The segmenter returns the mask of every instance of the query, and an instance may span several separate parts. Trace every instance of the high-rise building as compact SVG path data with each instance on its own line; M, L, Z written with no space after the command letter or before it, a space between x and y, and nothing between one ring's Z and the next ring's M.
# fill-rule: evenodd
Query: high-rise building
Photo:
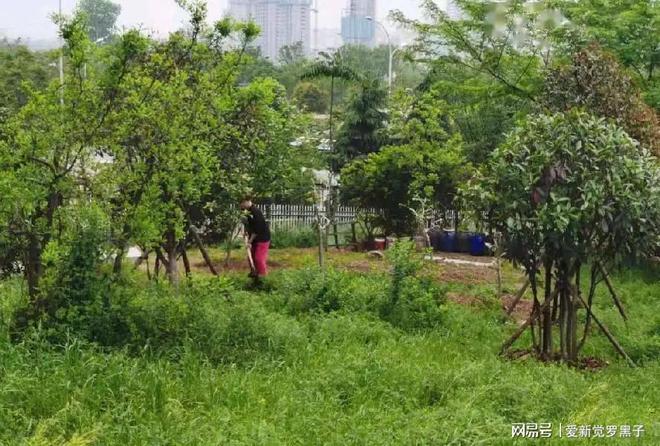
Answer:
M304 54L309 54L311 49L311 0L229 0L229 15L238 20L245 21L252 20L260 27L261 32L255 43L261 50L262 55L273 61L277 61L281 47L302 43Z
M446 12L450 20L459 20L463 17L463 13L461 9L457 3L453 0L447 0Z
M343 12L342 21L342 37L345 44L359 44L369 46L374 46L376 33L376 0L348 0L348 4L346 8Z

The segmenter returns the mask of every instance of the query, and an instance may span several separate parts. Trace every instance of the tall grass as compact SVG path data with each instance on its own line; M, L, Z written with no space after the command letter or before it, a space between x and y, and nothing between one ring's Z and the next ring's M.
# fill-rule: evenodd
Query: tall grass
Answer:
M631 320L626 328L603 294L598 299L598 313L641 365L633 370L618 358L604 339L596 332L585 353L607 359L611 365L595 373L528 360L510 362L496 356L501 342L515 325L503 322L497 306L465 307L439 300L443 318L430 328L420 312L417 327L402 326L382 316L381 306L391 301L390 277L386 274L363 275L331 271L324 275L315 270L276 272L268 292L245 292L231 282L213 279L195 280L176 293L162 285L139 286L130 280L120 294L127 333L115 346L102 346L71 335L60 344L49 343L37 327L15 344L2 335L0 342L0 444L7 445L347 445L476 445L529 444L522 440L511 441L512 422L547 422L569 424L645 424L646 436L642 441L613 439L605 444L658 444L658 421L660 364L658 356L658 298L660 291L657 272L627 271L614 279L628 307ZM3 320L24 302L18 281L0 284ZM567 444L556 438L543 444ZM594 443L577 439L570 444Z

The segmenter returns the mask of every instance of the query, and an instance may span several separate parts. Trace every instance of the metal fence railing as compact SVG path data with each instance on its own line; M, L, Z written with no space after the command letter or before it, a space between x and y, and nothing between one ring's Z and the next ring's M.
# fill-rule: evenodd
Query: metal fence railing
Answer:
M274 204L265 204L260 206L272 229L291 230L308 227L312 227L318 220L318 207L313 205ZM348 225L356 222L361 209L357 207L345 206L340 206L335 209L334 218L332 218L333 223L339 225ZM328 210L322 209L326 216L330 217Z

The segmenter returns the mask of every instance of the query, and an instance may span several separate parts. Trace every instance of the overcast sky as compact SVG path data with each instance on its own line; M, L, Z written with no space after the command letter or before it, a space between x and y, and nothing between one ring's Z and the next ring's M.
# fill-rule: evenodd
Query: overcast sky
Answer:
M56 37L56 29L48 17L58 9L58 0L0 0L0 35L6 35L13 38L20 37L32 39L50 39ZM122 5L122 13L119 19L119 26L132 27L140 25L144 28L162 34L179 28L185 19L174 0L113 0ZM340 28L341 10L347 5L347 0L319 0L319 28ZM418 0L378 0L378 17L383 21L391 9L403 10L407 15L415 17L419 15ZM227 9L228 0L208 0L210 19L220 18ZM77 0L62 0L64 12L72 12ZM444 4L443 0L437 3Z

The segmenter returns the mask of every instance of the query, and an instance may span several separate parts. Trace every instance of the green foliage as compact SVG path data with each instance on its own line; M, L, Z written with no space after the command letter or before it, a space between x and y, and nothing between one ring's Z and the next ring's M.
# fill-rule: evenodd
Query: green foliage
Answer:
M424 257L417 252L413 242L399 241L387 251L387 259L391 266L389 297L380 310L382 318L403 329L411 330L423 328L437 328L442 320L442 312L439 305L444 297L442 291L429 279L420 276L425 264Z
M645 104L636 85L614 58L597 46L592 45L573 54L571 65L561 66L547 72L544 93L542 98L545 105L553 111L566 111L572 108L584 108L594 115L612 119L630 135L655 154L660 156L660 123L654 110Z
M558 1L558 5L574 27L559 35L560 39L570 44L569 48L582 47L594 40L608 50L614 53L619 61L631 71L645 94L647 102L657 109L660 105L660 78L657 67L660 62L660 50L657 44L657 36L660 31L660 13L657 3L652 0L634 0L614 1L588 0L579 2L567 1Z
M493 222L505 236L509 257L528 265L552 259L575 262L623 260L626 256L646 253L658 244L659 228L660 173L652 157L642 149L620 128L582 112L574 111L569 113L535 117L519 127L495 153L474 197L481 206L479 210L492 213Z
M96 42L100 39L106 39L115 33L115 25L121 11L121 6L109 0L81 0L78 4L78 10L84 14L88 27L88 31L89 37L92 42Z
M295 88L293 94L293 100L302 108L307 111L319 114L322 114L326 112L328 107L328 102L327 97L318 86L310 82L300 82Z
M388 114L385 110L387 98L387 92L378 79L366 78L361 81L350 97L343 113L343 121L337 135L336 150L337 166L342 167L353 159L363 157L380 149L384 139L384 133Z
M9 116L28 102L31 90L39 90L45 88L54 75L53 70L48 66L54 61L54 57L48 53L38 53L30 51L27 47L19 43L15 44L0 40L0 127Z
M308 227L303 228L287 229L277 229L271 230L272 236L271 247L275 249L294 248L310 248L318 245L318 233L314 228Z
M644 366L632 371L611 354L605 338L599 335L588 346L588 354L608 360L611 364L596 373L529 361L503 361L495 355L501 340L516 324L501 324L498 313L482 307L465 307L448 302L441 327L433 331L404 332L386 323L359 313L320 313L288 317L274 294L235 294L235 310L227 309L226 286L213 281L199 281L190 305L217 315L206 317L222 341L209 337L208 344L227 352L237 352L238 362L210 361L201 347L183 340L178 348L138 348L129 353L115 348L102 350L73 337L57 349L36 334L16 344L6 342L4 334L0 338L3 378L0 383L0 443L50 444L123 444L130 446L156 443L215 445L219 443L276 444L340 444L353 443L399 445L414 439L422 444L527 444L511 438L511 424L526 418L564 424L645 424L644 442L655 444L658 436L652 428L660 399L655 386L659 369L656 355L649 356ZM637 304L629 307L631 317L639 323L625 325L604 299L597 310L610 329L627 332L621 341L632 351L651 352L658 300L657 271L649 276L635 269L614 277L616 287ZM251 344L234 347L226 343L225 318L231 314L251 321L246 325ZM2 306L20 292L20 287L4 281L0 286ZM164 285L162 291L152 290L153 305L173 305ZM272 334L273 347L267 347L259 333L266 328ZM593 440L576 440L576 444L593 444ZM548 443L559 445L565 440L554 439ZM493 296L490 292L479 295L486 300Z
M418 37L413 49L420 57L430 61L443 60L460 67L471 73L486 75L502 87L506 92L527 100L533 100L541 81L539 65L542 61L538 56L548 44L550 35L562 24L546 11L544 2L527 7L524 0L504 2L485 2L477 0L458 0L457 4L463 10L463 18L454 21L433 1L422 2L425 14L430 20L419 21L407 19L400 13L394 14L395 19L400 23L417 31Z
M166 41L155 41L134 30L125 33L101 48L90 43L84 14L56 18L65 42L66 74L63 88L57 82L42 90L32 90L25 106L8 118L0 131L0 165L3 171L0 193L11 200L0 203L0 241L3 272L15 272L18 258L22 261L32 297L36 299L42 290L39 283L48 269L42 258L49 243L62 243L63 221L57 214L75 203L100 202L111 223L113 248L116 258L113 271L118 275L126 249L134 243L150 251L157 250L172 282L179 280L176 259L191 242L190 229L193 225L206 230L225 231L234 215L225 211L250 189L262 199L295 200L306 197L312 187L311 176L301 169L311 164L315 154L312 143L293 144L307 126L305 119L288 104L283 88L273 79L259 79L241 87L236 83L246 47L259 33L253 24L239 24L225 18L211 26L207 25L205 3L180 2L191 18L189 29L171 34ZM80 8L97 7L97 3L84 3ZM227 45L229 39L239 46Z
M559 332L559 358L575 365L588 333L593 302L598 284L605 274L603 266L620 265L627 259L652 254L660 243L660 171L655 160L619 127L581 111L573 111L566 114L544 115L532 118L520 126L494 154L486 172L468 196L478 213L490 215L490 223L502 236L502 243L507 256L524 267L534 295L534 318L539 317L539 344L534 340L533 347L542 358L548 360L555 358L553 339L556 324ZM580 280L582 266L591 265L590 286L583 300ZM577 322L579 308L588 308L582 342L578 345ZM543 314L542 321L537 287L541 268L545 269Z
M417 98L401 97L398 108L392 112L392 120L389 132L393 145L385 147L379 152L370 155L366 158L353 161L342 170L342 195L345 200L361 207L383 209L379 224L387 233L409 234L414 226L414 217L408 209L415 207L414 197L429 199L438 206L451 206L459 182L465 178L470 168L465 159L460 135L449 136L453 129L451 118L446 114L444 104L438 100L435 92L428 92Z
M420 87L421 92L433 92L436 98L442 102L456 129L462 136L466 158L474 165L483 164L499 144L503 141L505 136L515 125L517 119L526 115L531 107L528 101L512 94L496 80L486 74L467 71L462 66L441 58L433 62L432 69Z

